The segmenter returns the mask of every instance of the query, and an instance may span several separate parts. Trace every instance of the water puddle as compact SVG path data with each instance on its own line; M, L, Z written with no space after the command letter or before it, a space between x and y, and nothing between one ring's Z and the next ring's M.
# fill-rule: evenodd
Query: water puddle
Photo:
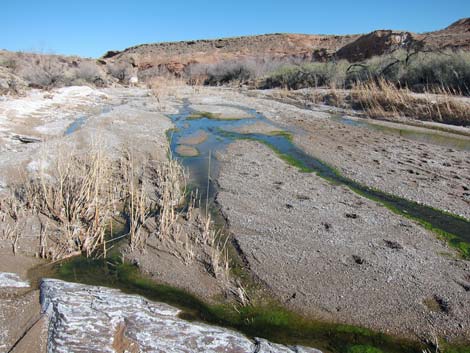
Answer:
M397 126L388 125L384 125L367 121L363 119L352 119L336 115L331 117L331 119L346 125L361 127L391 135L405 138L411 140L423 143L427 143L460 150L470 151L470 139L460 138L456 136L452 136L431 131L425 131L417 129L401 127L397 124Z
M219 163L216 157L218 152L223 152L228 145L234 141L234 138L224 133L228 131L233 131L238 128L246 128L256 123L264 123L273 127L273 129L280 130L270 121L254 110L236 106L229 106L244 110L252 117L238 120L222 120L203 117L196 119L193 117L194 111L185 106L179 114L169 115L176 128L168 132L168 137L170 141L170 148L174 156L178 158L181 162L189 171L189 180L191 185L199 190L199 194L202 200L208 199L212 201L215 196L215 188L211 186L217 180ZM205 139L201 142L191 146L198 150L198 155L194 157L183 156L178 153L178 147L185 144L189 138L202 134L200 132L204 133Z
M90 116L95 114L91 113L93 114L87 115L81 115L76 118L72 123L68 125L64 133L64 136L67 136L73 134L84 126ZM110 112L112 108L111 106L105 106L101 108L96 112L96 115L104 114Z
M75 132L81 128L86 122L87 121L87 117L85 116L80 116L74 120L66 129L64 133L65 136L67 136Z

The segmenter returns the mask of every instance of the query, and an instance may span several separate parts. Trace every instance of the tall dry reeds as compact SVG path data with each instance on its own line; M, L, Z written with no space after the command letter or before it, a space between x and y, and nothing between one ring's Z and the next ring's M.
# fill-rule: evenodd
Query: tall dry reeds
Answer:
M398 117L403 116L421 120L433 121L457 125L470 125L470 104L459 98L454 96L454 92L443 87L433 93L416 94L405 88L398 88L393 84L383 79L378 79L380 80L357 83L351 91L351 101L352 105L362 109L370 116L375 118L388 117Z
M156 236L161 240L175 239L176 226L180 213L176 210L182 202L186 187L186 178L182 166L175 160L171 158L167 161L160 162L152 161L143 162L136 166L131 154L127 152L125 157L121 159L120 166L123 181L122 192L125 202L124 211L127 215L129 220L129 236L131 249L143 248L150 233L142 231L142 227L153 217L156 225Z
M39 244L38 255L54 261L80 254L90 257L103 257L116 240L127 238L130 250L143 251L152 237L152 246L162 251L173 255L187 265L199 264L215 277L224 288L239 293L230 276L230 264L227 247L228 237L217 230L210 216L196 207L200 203L195 192L187 201L185 171L179 162L171 158L165 161L145 160L134 158L132 153L125 151L121 158L112 160L100 147L93 147L89 153L81 155L61 154L54 163L43 163L35 175L14 188L10 196L0 199L0 237L2 241L8 241L16 253L18 240L25 229L21 225L32 220L37 226ZM112 225L115 217L127 219L128 234L112 235Z
M53 245L49 249L49 256L53 258L62 258L78 253L85 253L88 257L99 247L104 244L106 230L118 202L119 194L113 179L113 167L110 161L100 149L94 149L89 153L83 156L60 156L54 166L48 171L41 169L38 176L31 180L16 191L25 209L42 216L45 221L48 233L53 239ZM41 234L41 242L44 247L46 240ZM45 253L44 248L40 252Z

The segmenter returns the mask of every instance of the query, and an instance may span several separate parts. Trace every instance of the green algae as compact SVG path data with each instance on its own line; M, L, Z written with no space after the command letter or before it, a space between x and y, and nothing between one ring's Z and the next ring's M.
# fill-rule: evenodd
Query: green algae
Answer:
M230 301L212 305L208 304L191 294L179 289L163 284L159 284L141 274L137 267L128 263L122 262L119 256L113 256L105 260L96 260L77 257L56 266L56 278L69 281L116 288L128 293L141 295L151 300L168 303L182 310L181 318L192 321L202 321L236 330L250 337L262 337L278 343L312 346L321 349L325 352L338 353L359 352L356 347L370 347L377 350L372 352L397 353L420 352L423 346L415 342L399 339L359 327L349 325L328 323L312 320L290 311L272 299L268 299L254 305L235 307Z

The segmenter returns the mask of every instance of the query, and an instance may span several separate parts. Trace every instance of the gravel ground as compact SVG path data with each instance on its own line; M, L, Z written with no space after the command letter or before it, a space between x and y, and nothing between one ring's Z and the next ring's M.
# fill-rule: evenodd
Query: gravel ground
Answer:
M219 179L220 189L218 200L228 218L231 230L248 260L251 270L271 289L273 294L291 308L322 319L355 324L398 335L428 337L433 333L451 338L470 336L470 262L453 259L454 252L433 234L414 223L365 198L361 197L344 187L331 184L313 174L301 173L278 158L266 147L254 142L239 141L232 145L224 156Z

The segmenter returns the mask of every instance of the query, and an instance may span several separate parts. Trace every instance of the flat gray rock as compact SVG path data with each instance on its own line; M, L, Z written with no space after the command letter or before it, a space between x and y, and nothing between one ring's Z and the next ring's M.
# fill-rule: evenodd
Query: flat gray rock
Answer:
M10 273L0 272L0 288L26 288L30 286L28 282L22 280L18 275L14 273Z
M41 305L49 320L49 336L48 353L71 352L108 352L113 353L117 351L136 352L200 352L208 353L215 352L238 353L252 352L265 353L303 352L308 353L322 353L315 349L300 347L289 347L271 343L262 339L251 340L239 333L228 329L184 320L177 317L179 310L165 304L151 302L139 296L128 295L114 289L70 283L57 280L47 279L41 283Z

